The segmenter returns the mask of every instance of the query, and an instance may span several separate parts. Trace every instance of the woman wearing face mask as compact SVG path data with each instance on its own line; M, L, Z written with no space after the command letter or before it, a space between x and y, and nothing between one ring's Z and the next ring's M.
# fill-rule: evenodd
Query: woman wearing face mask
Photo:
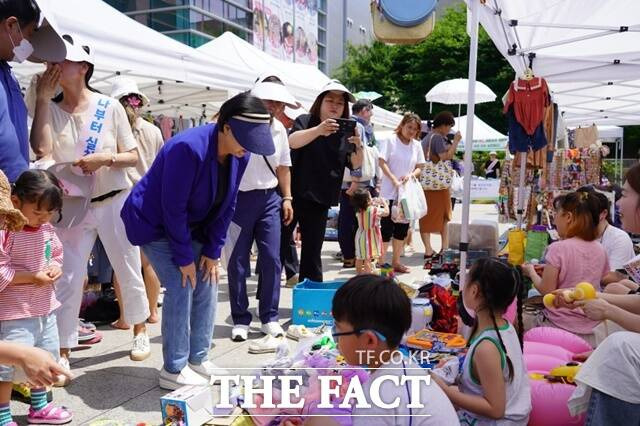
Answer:
M148 172L133 189L121 212L126 228L126 235L132 243L141 246L165 288L162 321L163 355L164 364L158 381L163 389L176 389L185 385L208 385L211 374L224 375L225 371L215 366L208 358L214 326L217 299L219 259L236 206L238 189L249 160L249 153L267 156L276 153L270 130L271 117L261 100L247 93L242 93L223 103L216 123L190 129L176 135L165 144Z
M89 256L97 236L99 236L121 285L125 320L134 326L134 338L130 358L137 361L145 359L150 355L150 346L145 324L150 312L141 273L140 251L127 240L119 213L132 185L127 177L127 168L135 166L138 160L137 146L124 109L117 100L97 93L89 85L94 63L89 46L82 46L69 35L64 35L67 55L63 63L48 66L44 74L37 81L34 119L31 134L32 148L38 157L51 156L56 163L72 163L75 174L94 175L95 181L90 207L82 221L69 228L57 230L66 254L63 267L63 275L57 286L57 297L63 303L57 312L62 364L67 368L70 350L77 345L77 324ZM63 91L54 98L58 83Z
M289 138L292 163L292 187L294 218L285 230L287 237L292 234L298 222L302 236L302 249L300 263L299 280L309 279L318 282L323 282L321 253L329 207L338 204L342 180L345 166L353 170L361 167L363 158L362 143L357 131L355 135L340 134L337 120L349 118L349 102L356 102L353 96L339 81L331 80L322 90L311 107L309 114L303 114L297 118Z
M595 299L566 304L561 296L554 299L558 306L580 309L591 320L613 322L627 331L614 332L602 341L581 367L575 378L578 388L569 401L569 407L572 415L587 411L586 425L603 425L640 424L640 368L640 295L636 289L625 295L598 293ZM640 233L640 165L637 164L628 171L621 198L617 203L620 210L622 226L625 231L633 233Z
M33 0L5 0L0 2L0 168L7 176L10 182L14 182L23 171L28 169L29 155L29 143L27 121L27 111L19 85L8 63L10 61L23 62L32 54L33 48L28 41L36 28L40 17L40 10Z

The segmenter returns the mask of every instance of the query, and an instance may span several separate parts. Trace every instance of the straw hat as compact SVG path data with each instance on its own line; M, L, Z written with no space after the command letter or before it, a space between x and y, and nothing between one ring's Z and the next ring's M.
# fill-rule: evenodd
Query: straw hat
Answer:
M11 187L5 175L0 170L0 229L4 229L10 231L19 231L27 224L27 220L21 212L13 206L11 199Z

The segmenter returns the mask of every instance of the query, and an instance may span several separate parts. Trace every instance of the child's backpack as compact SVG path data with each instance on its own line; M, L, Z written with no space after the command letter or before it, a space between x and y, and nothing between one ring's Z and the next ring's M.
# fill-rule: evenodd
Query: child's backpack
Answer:
M437 4L437 0L372 0L371 5L372 18L374 35L379 41L387 43L407 44L411 44L419 42L423 40L433 31L435 24L435 8Z

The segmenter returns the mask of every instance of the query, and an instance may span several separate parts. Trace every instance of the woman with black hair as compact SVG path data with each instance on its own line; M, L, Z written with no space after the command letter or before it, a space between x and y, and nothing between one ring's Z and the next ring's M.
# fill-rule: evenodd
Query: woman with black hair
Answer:
M57 230L66 254L61 278L56 290L62 305L57 311L61 351L61 364L68 368L69 350L77 345L78 318L89 256L98 235L121 284L125 320L134 326L134 340L130 355L132 360L144 360L150 355L150 346L144 323L149 316L149 308L142 276L139 250L127 240L119 213L131 187L126 171L138 162L137 144L131 130L125 110L117 100L98 93L89 86L94 62L89 46L83 46L71 36L65 34L66 60L58 64L49 64L44 74L37 80L35 92L35 112L31 135L31 146L38 157L50 157L57 163L71 163L75 173L95 180L92 194L85 194L91 198L91 204L83 219L69 228ZM59 83L63 91L54 98L56 88Z
M299 116L296 120L289 138L292 163L292 187L294 219L283 232L290 236L299 222L302 236L302 247L299 276L300 282L306 278L318 282L323 281L321 253L329 207L338 204L345 165L356 173L362 164L363 154L362 142L357 130L351 135L340 132L337 119L349 119L349 102L356 102L353 96L339 81L331 80L323 89L314 102L309 113Z
M207 359L213 335L219 279L218 267L221 253L236 206L238 190L251 153L260 156L270 156L276 152L270 130L271 117L261 100L247 93L241 93L223 104L216 123L190 129L178 134L166 142L147 173L134 188L120 212L126 228L126 235L133 244L140 245L152 265L165 289L162 320L163 355L164 365L160 375L160 386L165 389L176 389L185 385L208 385L211 374L223 375L224 372Z

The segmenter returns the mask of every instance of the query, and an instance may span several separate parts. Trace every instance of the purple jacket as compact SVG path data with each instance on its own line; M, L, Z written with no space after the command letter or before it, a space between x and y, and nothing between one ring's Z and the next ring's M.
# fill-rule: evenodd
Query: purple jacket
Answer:
M121 212L129 241L135 245L143 245L161 239L167 239L173 252L173 260L179 266L184 266L196 261L192 248L191 226L205 220L214 201L217 189L218 171L217 150L217 125L210 124L187 130L178 134L166 142L149 170L139 183L134 186ZM229 164L229 176L228 191L220 207L209 224L205 225L205 241L202 253L211 259L219 259L223 247L228 229L235 210L238 188L249 159L248 153L244 158L231 157Z

